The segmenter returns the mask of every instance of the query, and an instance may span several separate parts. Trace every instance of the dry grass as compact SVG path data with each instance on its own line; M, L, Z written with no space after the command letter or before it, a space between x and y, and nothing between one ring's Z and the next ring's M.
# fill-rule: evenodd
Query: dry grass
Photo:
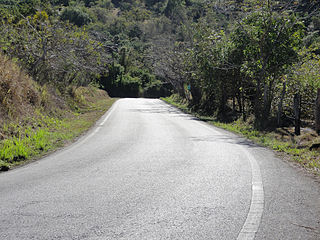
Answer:
M0 122L2 122L8 117L12 119L20 118L21 116L30 115L34 112L35 107L39 106L40 102L40 97L39 86L26 74L13 62L6 57L0 54Z

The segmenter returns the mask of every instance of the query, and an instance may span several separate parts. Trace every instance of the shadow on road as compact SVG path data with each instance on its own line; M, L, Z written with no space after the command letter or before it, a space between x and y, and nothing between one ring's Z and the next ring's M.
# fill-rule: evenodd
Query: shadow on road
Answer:
M247 147L255 148L259 147L258 145L254 143L249 140L242 138L244 137L236 136L221 135L215 134L217 135L213 135L202 137L191 137L190 139L191 141L200 142L214 142L218 143L218 142L222 143L226 143L240 145L249 146Z
M246 146L252 148L256 148L260 147L259 145L251 141L240 136L238 136L225 130L221 129L224 133L224 135L218 134L214 134L203 137L190 137L191 142L192 141L199 142L216 142L216 143L220 142L238 145L241 145ZM182 118L188 120L193 120L203 122L208 122L208 120L202 119L200 119L191 115L185 113L178 109L177 108L166 105L162 107L159 107L159 105L147 104L145 108L133 108L128 111L149 114L169 114L172 116Z
M193 116L186 114L175 108L164 106L166 107L161 107L143 108L137 108L131 109L128 111L135 112L143 113L160 114L167 114L174 115L174 117L180 117L185 119L194 120L200 121L201 120Z

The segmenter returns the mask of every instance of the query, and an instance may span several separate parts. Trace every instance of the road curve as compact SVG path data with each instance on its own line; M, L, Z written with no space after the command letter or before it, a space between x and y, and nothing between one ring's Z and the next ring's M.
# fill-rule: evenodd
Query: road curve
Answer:
M209 239L291 239L320 239L320 184L316 180L278 158L271 152L235 135L208 125L183 113L159 100L151 99L122 99L117 101L89 133L70 146L43 159L0 175L0 239L51 239L121 239L145 240L160 239L192 239L196 240Z

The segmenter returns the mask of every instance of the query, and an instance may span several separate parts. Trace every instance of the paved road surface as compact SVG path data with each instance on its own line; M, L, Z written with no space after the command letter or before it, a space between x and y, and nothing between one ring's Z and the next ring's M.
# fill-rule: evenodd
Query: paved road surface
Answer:
M123 99L118 101L87 135L71 146L48 157L20 168L0 174L0 240L15 239L122 239L150 240L155 239L224 239L228 240L237 239L320 239L320 184L303 172L276 158L272 152L227 132L210 126L178 111L159 100L149 99Z

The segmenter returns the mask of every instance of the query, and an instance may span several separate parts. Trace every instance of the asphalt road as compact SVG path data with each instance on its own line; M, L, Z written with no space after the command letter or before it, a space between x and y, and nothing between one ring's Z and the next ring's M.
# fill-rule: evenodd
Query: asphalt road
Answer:
M101 119L91 131L69 147L38 161L5 173L0 174L0 240L15 239L135 239L139 240L166 239L231 239L304 239L320 239L320 183L302 171L275 157L274 153L235 135L208 125L169 106L160 100L148 99L123 99L116 102L109 112Z

